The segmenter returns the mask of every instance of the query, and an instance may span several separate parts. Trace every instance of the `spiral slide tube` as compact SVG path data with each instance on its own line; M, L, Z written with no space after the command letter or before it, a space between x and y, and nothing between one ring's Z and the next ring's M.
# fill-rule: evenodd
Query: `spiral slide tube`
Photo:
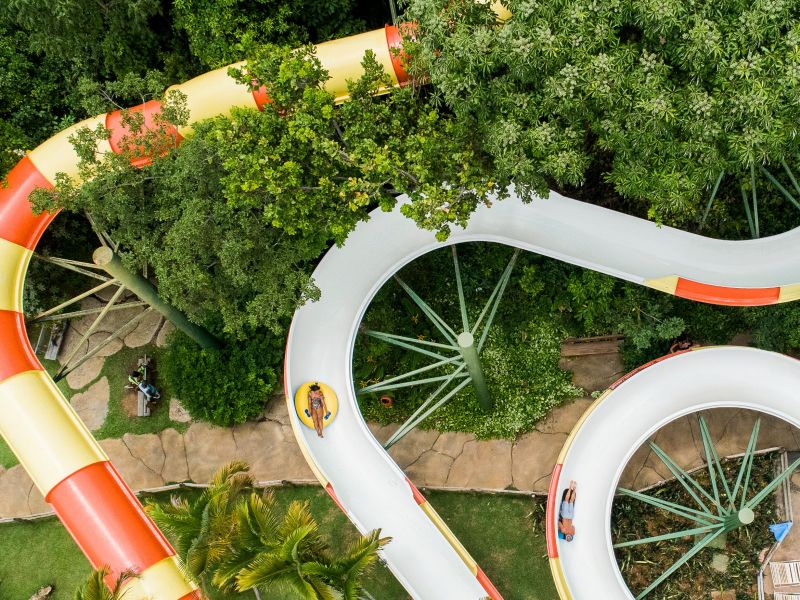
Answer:
M548 198L524 204L511 189L511 198L477 210L465 229L455 230L444 245L402 216L399 206L389 213L374 211L367 222L360 223L341 248L331 248L312 275L321 291L321 299L296 311L286 349L285 384L296 437L322 485L362 532L379 527L394 540L383 551L389 566L414 598L454 600L501 597L490 582L370 432L359 411L352 379L352 356L357 331L366 308L381 286L400 268L418 256L447 244L475 241L503 243L664 290L663 281L705 281L720 303L750 305L758 296L751 290L772 287L779 289L800 280L800 263L787 249L800 246L800 230L765 239L742 242L716 241L553 194ZM742 373L749 373L751 392L764 388L764 378L772 380L772 367L795 363L769 353L756 372L740 368L756 351L726 350L698 353L715 361L716 370L686 367L686 373L670 372L670 376L701 391L690 399L698 405L713 384L699 380L711 372L718 372L720 381L739 381ZM293 393L303 382L319 380L332 386L339 398L339 413L320 439L299 421L294 412ZM582 471L553 476L554 487L565 477L581 480L581 498L595 497L584 482L599 461L574 460ZM631 407L621 422L649 427L649 413L636 414L641 403L630 395L627 404ZM592 598L601 590L594 569L582 591L563 598ZM590 443L580 447L589 455L602 445L597 436L607 436L612 420L605 420ZM595 539L595 532L586 531L581 518L576 546ZM589 560L590 552L570 563L576 578L584 578L580 566ZM667 377L654 382L652 394L667 386ZM613 458L605 462L610 470L625 464ZM660 407L670 407L666 393ZM670 365L692 364L675 359ZM556 560L555 547L551 541L551 556ZM562 572L555 569L557 584Z
M52 137L24 157L8 174L5 186L0 187L0 403L0 433L94 567L108 566L110 584L124 571L132 570L140 575L127 588L125 600L175 600L201 597L193 584L186 579L173 549L148 517L117 471L38 361L27 338L22 310L22 292L27 266L38 241L55 214L33 215L28 197L35 188L53 188L57 173L65 173L77 181L79 160L68 138L80 128L103 126L110 131L110 139L98 142L97 154L120 153L122 138L128 134L119 110L85 120ZM401 40L397 26L382 29L318 45L317 55L331 76L326 87L340 100L347 98L346 80L360 77L360 64L366 50L371 49L397 86L408 80L398 56L391 49L400 48ZM186 94L192 122L230 112L232 106L259 109L269 101L263 88L252 92L228 76L225 67L171 88ZM161 103L152 100L130 110L143 113L146 127L152 127ZM191 132L191 125L172 132L178 142ZM150 161L145 158L137 160L138 167Z
M575 427L558 458L551 482L547 510L546 529L549 559L556 586L563 600L593 598L601 591L602 598L609 600L630 600L634 598L621 576L614 555L610 526L611 511L617 484L627 463L637 448L664 426L678 418L697 411L726 407L744 408L767 413L800 428L800 407L796 391L800 385L800 362L783 355L745 347L718 347L699 349L667 356L643 366L611 386L591 407ZM577 534L571 543L557 539L557 526L560 492L570 480L577 480L579 488L575 522Z

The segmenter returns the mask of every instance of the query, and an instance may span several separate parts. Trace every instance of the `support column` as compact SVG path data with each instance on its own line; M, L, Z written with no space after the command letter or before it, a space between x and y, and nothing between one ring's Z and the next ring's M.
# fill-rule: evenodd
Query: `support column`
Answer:
M211 348L219 346L219 341L209 332L204 328L190 322L182 312L162 300L153 284L140 275L127 269L111 248L103 246L96 249L93 255L93 262L102 268L137 296L156 310L183 332L204 348Z
M483 373L473 335L469 332L465 331L458 335L457 340L460 352L465 362L477 397L482 409L486 412L490 412L493 408L493 402L488 390Z
M754 521L755 517L754 511L747 507L745 507L740 510L729 515L725 521L725 527L726 531L731 531L740 527L748 525Z

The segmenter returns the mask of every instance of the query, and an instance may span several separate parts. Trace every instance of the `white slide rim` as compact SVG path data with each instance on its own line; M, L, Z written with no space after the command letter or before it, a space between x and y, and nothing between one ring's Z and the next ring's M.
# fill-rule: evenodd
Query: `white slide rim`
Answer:
M295 314L286 346L285 385L294 431L303 452L323 485L330 484L345 512L362 532L378 528L394 539L383 552L388 565L413 598L428 600L476 600L488 594L469 565L419 506L403 473L372 435L358 410L352 379L352 354L357 330L365 310L381 286L404 265L420 255L445 245L473 241L490 241L517 247L638 283L673 275L717 285L735 287L764 287L800 282L800 265L790 249L797 248L800 229L760 240L730 242L703 237L553 194L548 198L524 204L511 189L511 198L477 208L466 228L455 228L446 243L438 242L432 232L421 230L396 207L392 212L372 211L369 221L360 223L341 247L331 248L312 275L321 292L321 300L303 306ZM324 381L338 393L340 409L338 417L325 430L324 440L300 423L294 411L293 393L302 383L312 380Z
M618 482L626 465L635 451L665 425L687 414L715 408L738 408L759 411L782 419L795 427L800 427L800 406L796 390L800 389L800 361L780 354L746 347L725 346L699 349L671 356L639 371L594 404L571 438L563 458L563 465L556 488L560 494L570 480L577 481L579 485L575 519L576 535L574 541L557 540L559 560L568 591L562 597L580 599L596 597L597 590L603 590L603 598L610 600L630 600L634 598L624 582L614 557L610 524L612 506ZM557 502L551 502L548 509L556 519Z

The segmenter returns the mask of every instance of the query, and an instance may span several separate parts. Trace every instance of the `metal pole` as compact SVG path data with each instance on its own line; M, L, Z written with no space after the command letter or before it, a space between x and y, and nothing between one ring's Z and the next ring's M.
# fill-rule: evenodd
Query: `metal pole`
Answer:
M187 335L204 348L212 348L220 345L218 340L207 330L190 322L183 313L162 300L153 284L140 275L127 269L112 249L105 245L96 249L93 255L93 261L140 298L146 302Z
M466 364L478 400L484 412L490 412L493 408L493 402L488 390L483 373L473 335L466 330L458 335L457 340L459 346L459 350Z

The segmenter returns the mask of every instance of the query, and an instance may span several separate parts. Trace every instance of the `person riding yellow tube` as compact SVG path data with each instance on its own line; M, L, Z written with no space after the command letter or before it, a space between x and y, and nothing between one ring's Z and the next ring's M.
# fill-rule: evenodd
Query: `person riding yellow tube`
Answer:
M331 387L326 384L314 381L302 384L298 389L295 395L295 408L298 416L303 424L315 430L319 437L324 437L322 429L333 421L338 411L338 399Z

